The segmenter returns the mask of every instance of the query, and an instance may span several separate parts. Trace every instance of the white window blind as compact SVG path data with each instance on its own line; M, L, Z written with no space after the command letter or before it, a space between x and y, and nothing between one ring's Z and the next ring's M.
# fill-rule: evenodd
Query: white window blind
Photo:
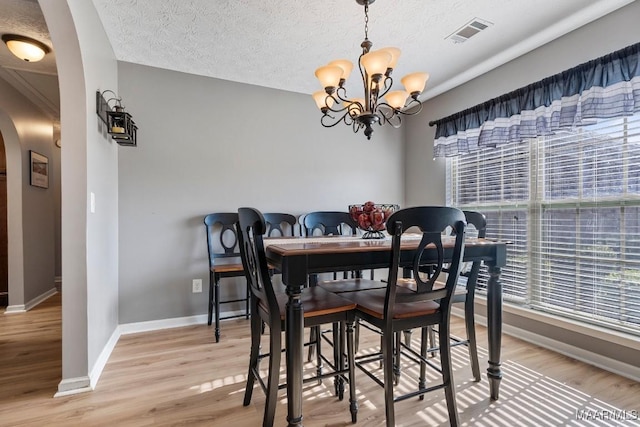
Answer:
M488 218L487 236L514 242L508 249L508 263L501 276L506 300L540 310L640 335L640 115L627 118L603 121L568 132L495 149L487 149L448 160L448 204L465 209L482 211ZM486 283L486 274L479 282L480 290Z

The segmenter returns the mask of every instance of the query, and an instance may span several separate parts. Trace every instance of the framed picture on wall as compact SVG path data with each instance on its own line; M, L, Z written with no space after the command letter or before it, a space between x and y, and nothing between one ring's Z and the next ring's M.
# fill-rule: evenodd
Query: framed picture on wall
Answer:
M30 185L42 188L48 188L49 184L49 175L48 158L45 156L33 151L30 151Z

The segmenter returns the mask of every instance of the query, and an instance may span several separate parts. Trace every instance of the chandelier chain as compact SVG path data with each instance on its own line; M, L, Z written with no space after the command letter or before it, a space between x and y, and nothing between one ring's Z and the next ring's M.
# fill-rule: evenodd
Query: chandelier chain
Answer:
M368 21L369 23L368 10L369 2L365 0L364 8L365 14L365 40L368 40Z

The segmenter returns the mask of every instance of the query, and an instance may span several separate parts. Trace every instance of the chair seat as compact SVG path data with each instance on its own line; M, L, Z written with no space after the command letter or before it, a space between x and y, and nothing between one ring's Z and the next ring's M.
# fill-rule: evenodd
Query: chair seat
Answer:
M352 301L318 287L304 288L301 295L301 301L304 308L304 318L309 318L350 311L356 309L356 304ZM288 298L287 294L283 292L277 292L276 297L279 308L281 321L285 319L286 305ZM263 300L258 303L263 309L267 309Z
M355 292L376 289L382 289L386 288L386 283L374 280L356 278L354 279L349 279L326 281L319 283L318 286L328 291L335 293Z
M235 272L244 273L244 269L242 264L220 264L218 265L214 265L211 269L212 272L217 273L231 273Z
M359 292L347 293L342 294L357 305L358 310L380 319L384 319L384 306L386 293L386 289L373 289ZM411 318L433 314L439 310L440 306L436 301L423 301L422 302L400 303L395 303L394 318L396 319ZM411 292L408 288L398 287L396 293Z

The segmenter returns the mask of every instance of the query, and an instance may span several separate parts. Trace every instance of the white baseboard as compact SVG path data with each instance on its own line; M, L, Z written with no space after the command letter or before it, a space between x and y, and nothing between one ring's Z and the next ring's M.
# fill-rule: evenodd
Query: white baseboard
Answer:
M25 305L10 305L6 307L4 314L12 314L25 313L26 311Z
M90 388L94 389L109 358L115 347L118 341L121 334L120 330L120 326L117 326L114 331L107 343L100 354L93 368L89 374L90 382Z
M92 391L92 387L90 385L90 379L87 375L82 377L79 377L67 379L63 379L58 386L58 391L53 397L60 397L82 393Z
M4 314L12 314L23 313L30 310L50 297L57 293L57 289L54 287L23 305L12 305L7 307Z
M207 315L195 315L197 316L192 316L176 318L163 319L151 321L138 322L123 324L119 326L121 335L143 332L145 332L188 326L208 323L207 322ZM221 312L219 316L224 317L243 314L245 311L234 311L232 312Z
M59 384L58 391L54 397L66 396L91 391L95 388L102 373L119 339L122 335L167 329L207 323L207 315L197 315L185 317L122 324L117 327L102 351L88 377L80 377L62 380ZM243 311L231 312L220 313L221 317L224 317L243 313Z

